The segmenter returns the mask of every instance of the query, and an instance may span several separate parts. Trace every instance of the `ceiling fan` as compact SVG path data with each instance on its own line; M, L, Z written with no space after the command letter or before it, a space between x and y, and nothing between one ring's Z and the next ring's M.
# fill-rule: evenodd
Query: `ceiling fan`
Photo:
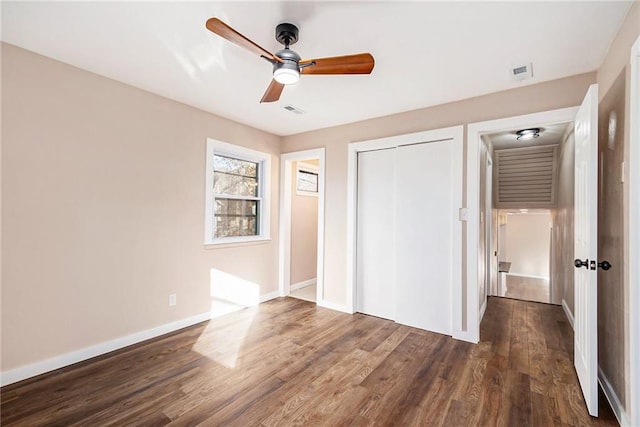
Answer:
M290 49L290 45L295 44L298 39L298 29L295 25L288 23L277 24L275 35L277 41L284 45L283 49L274 54L269 52L241 34L219 19L214 17L209 19L206 24L207 29L225 39L256 54L270 62L273 66L273 79L263 96L260 102L273 102L279 99L285 85L297 83L301 74L333 75L346 74L370 74L374 66L374 57L369 53L363 53L351 55L300 60L300 56L294 51Z

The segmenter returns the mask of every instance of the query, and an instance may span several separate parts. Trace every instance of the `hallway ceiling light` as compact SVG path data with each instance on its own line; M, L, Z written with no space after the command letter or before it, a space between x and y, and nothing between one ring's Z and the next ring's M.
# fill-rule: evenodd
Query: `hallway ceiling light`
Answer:
M539 137L540 132L540 128L530 128L528 129L523 129L516 132L517 138L517 140L531 140Z

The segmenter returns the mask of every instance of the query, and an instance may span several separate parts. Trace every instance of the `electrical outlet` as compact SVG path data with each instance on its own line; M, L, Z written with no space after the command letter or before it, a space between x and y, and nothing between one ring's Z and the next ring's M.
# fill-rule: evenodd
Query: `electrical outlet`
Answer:
M170 294L169 297L169 306L176 306L177 304L177 298L176 294Z

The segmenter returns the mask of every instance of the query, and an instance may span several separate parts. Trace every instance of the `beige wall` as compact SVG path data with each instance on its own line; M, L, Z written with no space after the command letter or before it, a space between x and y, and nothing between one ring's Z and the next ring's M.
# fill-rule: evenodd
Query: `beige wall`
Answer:
M550 228L551 224L550 213L530 213L528 214L516 214L507 216L506 233L505 241L506 245L506 251L505 260L511 263L509 274L514 275L542 277L549 278Z
M612 266L609 271L598 270L598 355L599 365L613 387L619 399L624 400L626 394L624 353L629 349L625 340L625 316L629 316L625 300L625 280L624 276L625 264L623 257L623 243L626 234L623 222L623 200L622 165L624 152L625 106L625 74L624 69L600 103L598 124L599 132L599 157L601 166L600 189L598 199L598 261L607 260ZM610 121L615 119L617 123L615 135L610 135Z
M346 227L347 150L348 142L367 140L488 120L579 105L590 84L595 82L595 72L514 89L451 103L326 129L284 137L282 144L282 152L291 152L306 149L326 147L326 210L325 241L326 249L324 278L325 284L325 299L336 304L344 304L346 300Z
M205 160L205 140L209 137L272 153L271 236L278 236L278 205L279 137L262 132L3 43L2 48L2 346L2 371L11 369L209 311L210 301L210 271L215 268L258 285L262 295L278 289L277 239L261 244L208 250L203 247ZM168 307L168 294L177 293L177 307Z
M602 99L612 86L622 70L628 67L630 59L631 47L640 35L640 2L634 1L632 6L615 38L610 47L600 67L597 71L597 82L599 85L599 98Z
M553 303L560 303L564 301L573 315L574 309L574 268L573 264L574 258L574 188L575 140L574 140L573 125L571 129L565 136L559 150L556 195L557 206L551 210L551 218L553 231L552 240L553 247L551 265L551 284L552 293L551 298Z
M599 294L599 298L603 298L598 318L600 327L604 328L605 321L610 326L615 323L617 330L609 331L603 328L602 333L610 333L615 336L614 342L606 341L599 344L600 367L624 406L625 411L629 412L629 377L630 373L629 362L629 313L628 264L637 260L629 260L628 249L628 237L624 231L628 229L629 216L628 195L628 185L622 185L622 199L623 235L617 244L622 246L623 253L622 260L623 266L618 287L612 291L622 296L617 296ZM622 134L618 134L623 140L625 164L629 164L630 126L628 89L630 85L629 65L631 48L640 35L640 2L634 2L621 28L613 41L605 58L597 73L597 80L599 87L600 109L605 111L617 102L621 102L622 95L614 95L620 90L615 88L615 84L620 84L619 80L623 78L625 87ZM629 182L628 167L625 173L625 182ZM604 274L598 274L600 279Z
M292 162L291 232L291 260L290 281L291 285L313 279L316 279L317 259L318 197L297 194L296 191L297 162ZM303 163L311 164L317 166L318 160L305 160Z

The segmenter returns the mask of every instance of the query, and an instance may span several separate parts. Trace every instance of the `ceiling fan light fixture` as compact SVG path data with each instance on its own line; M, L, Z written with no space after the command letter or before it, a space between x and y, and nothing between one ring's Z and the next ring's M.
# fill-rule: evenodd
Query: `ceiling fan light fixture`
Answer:
M300 78L300 74L299 71L290 68L280 67L275 70L273 74L274 79L279 83L286 85L294 84L298 82Z
M540 136L540 128L531 128L527 129L523 129L516 132L517 138L517 140L521 141L530 140L537 138Z

